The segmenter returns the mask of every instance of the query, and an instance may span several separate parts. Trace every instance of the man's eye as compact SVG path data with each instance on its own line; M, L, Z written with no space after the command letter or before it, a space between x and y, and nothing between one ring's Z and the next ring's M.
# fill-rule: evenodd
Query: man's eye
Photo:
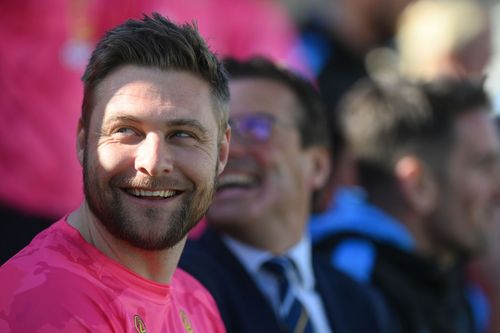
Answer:
M134 135L137 133L132 129L127 127L123 127L115 130L115 133L123 135Z
M185 131L177 131L171 134L172 139L173 138L191 138L194 136L190 133Z

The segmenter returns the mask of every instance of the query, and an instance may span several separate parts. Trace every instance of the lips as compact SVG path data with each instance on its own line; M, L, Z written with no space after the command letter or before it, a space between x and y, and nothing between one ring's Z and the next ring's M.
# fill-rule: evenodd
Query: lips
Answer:
M254 175L248 173L238 172L227 172L219 176L217 184L217 191L233 188L252 188L258 186L260 182L258 177Z

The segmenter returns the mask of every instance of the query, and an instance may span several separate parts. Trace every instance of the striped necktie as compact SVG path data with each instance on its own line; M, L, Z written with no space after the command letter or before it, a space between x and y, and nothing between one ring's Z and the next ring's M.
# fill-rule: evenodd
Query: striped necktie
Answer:
M266 271L275 277L278 283L279 289L279 307L278 311L282 328L282 332L292 333L313 333L314 331L310 320L306 310L300 301L294 294L290 285L290 276L296 269L290 259L286 257L273 257L267 261L262 265L262 269Z

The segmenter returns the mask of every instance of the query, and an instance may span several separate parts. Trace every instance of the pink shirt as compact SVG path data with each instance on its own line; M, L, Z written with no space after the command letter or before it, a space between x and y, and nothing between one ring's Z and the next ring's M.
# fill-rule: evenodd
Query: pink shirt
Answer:
M62 219L41 233L25 248L0 268L0 332L122 332L158 333L163 332L226 332L213 298L195 279L180 269L176 271L169 285L160 284L143 278L107 257L83 239L77 230L68 224L66 219Z

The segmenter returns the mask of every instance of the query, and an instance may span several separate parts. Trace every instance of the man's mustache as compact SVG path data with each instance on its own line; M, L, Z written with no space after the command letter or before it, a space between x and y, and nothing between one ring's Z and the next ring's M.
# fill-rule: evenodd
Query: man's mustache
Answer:
M150 177L148 176L136 176L132 177L128 176L123 176L119 177L113 177L110 182L110 184L117 187L132 188L138 188L155 191L156 190L163 190L167 189L182 190L184 191L193 189L193 184L187 180L182 180L177 177L167 176Z

